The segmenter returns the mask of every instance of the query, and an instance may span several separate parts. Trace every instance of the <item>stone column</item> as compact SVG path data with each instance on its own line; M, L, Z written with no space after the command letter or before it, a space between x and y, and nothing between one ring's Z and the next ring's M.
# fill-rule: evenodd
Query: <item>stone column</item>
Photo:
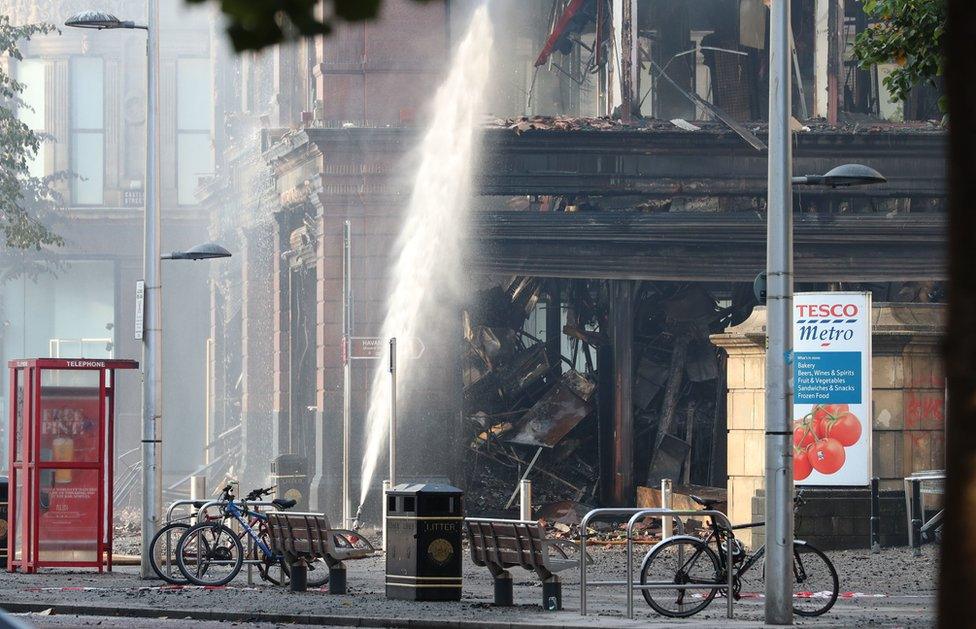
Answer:
M727 436L728 516L733 523L746 523L752 520L752 499L764 486L764 459L765 455L764 434L764 410L766 314L765 309L757 307L750 318L722 334L712 336L712 342L727 352ZM754 538L762 543L762 529L744 529L736 535L750 546Z
M272 305L273 311L272 334L272 425L273 443L272 458L289 451L288 444L287 423L289 412L290 381L288 376L289 346L290 329L289 324L288 262L282 258L282 253L289 250L289 223L287 213L277 212L273 215L274 221L274 236L272 264Z
M942 468L944 464L944 429L945 383L941 360L940 344L944 326L945 306L940 304L886 304L875 304L873 311L873 445L873 475L881 479L882 489L901 490L903 477L915 471ZM753 498L764 489L764 413L763 396L765 372L765 308L757 307L749 319L722 334L712 335L712 342L727 351L728 403L728 493L729 515L734 524L753 520ZM831 518L823 530L825 537L848 536L841 543L852 542L857 530L839 531L848 524L838 522L839 515ZM746 530L740 535L748 546L762 541L762 529ZM864 547L869 542L865 534Z

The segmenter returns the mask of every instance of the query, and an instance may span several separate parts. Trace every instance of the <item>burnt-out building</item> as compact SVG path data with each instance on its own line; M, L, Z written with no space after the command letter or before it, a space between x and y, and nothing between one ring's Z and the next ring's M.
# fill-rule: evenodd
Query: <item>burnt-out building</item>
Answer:
M411 365L425 374L423 392L407 396L399 453L403 475L447 476L470 491L469 510L501 511L522 473L538 481L538 500L633 505L639 487L672 477L678 483L726 488L734 468L729 403L741 379L730 384L725 335L757 314L752 282L765 265L765 73L768 11L760 0L493 3L495 86L484 108L497 115L481 129L482 150L465 250L471 295L455 316L456 333L424 341L432 348ZM214 431L229 433L222 446L247 454L241 475L257 482L271 471L260 462L286 455L307 478L311 506L341 511L344 228L350 224L353 335L377 337L385 312L391 263L410 183L405 171L426 119L425 100L439 82L472 3L388 1L378 23L338 27L332 37L228 60L238 69L219 80L215 96L229 114L219 134L217 175L203 188L215 236L236 242L241 254L215 275L212 304ZM944 275L945 205L944 135L921 90L910 103L889 104L874 70L860 70L849 56L852 37L867 24L858 2L795 0L795 173L816 175L848 161L868 164L889 177L884 187L844 190L808 188L795 191L797 288L871 290L877 302L940 302ZM351 388L353 495L357 496L372 362L354 363ZM913 459L890 471L890 480L923 464ZM923 463L938 466L939 452Z

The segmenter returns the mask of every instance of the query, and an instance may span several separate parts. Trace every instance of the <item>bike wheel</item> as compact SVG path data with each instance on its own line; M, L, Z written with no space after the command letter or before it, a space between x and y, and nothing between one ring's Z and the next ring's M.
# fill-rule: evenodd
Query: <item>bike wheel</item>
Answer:
M157 531L151 542L150 551L150 564L154 572L163 580L171 584L182 585L188 582L179 570L177 563L177 545L184 533L192 526L184 522L176 522L168 524Z
M641 585L663 585L714 584L721 583L722 577L718 558L710 547L702 541L694 538L678 537L666 541L655 548L646 556L642 564L640 578ZM662 589L641 590L644 598L651 607L659 613L668 617L679 618L692 616L707 607L721 588L705 589Z
M182 537L177 547L177 563L181 571L188 581L196 585L213 586L225 585L236 577L243 565L244 553L240 539L232 530L223 524L204 522L191 527Z
M837 599L839 591L839 580L834 566L823 552L803 541L794 541L793 558L794 584L793 605L794 613L800 616L809 617L819 616L831 609Z
M307 583L309 587L322 587L329 583L329 569L327 563L322 559L317 559L307 564Z

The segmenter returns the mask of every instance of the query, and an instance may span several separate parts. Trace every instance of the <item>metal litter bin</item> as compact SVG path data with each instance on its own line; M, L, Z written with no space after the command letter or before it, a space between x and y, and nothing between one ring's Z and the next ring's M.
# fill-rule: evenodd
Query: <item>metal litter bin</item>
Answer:
M309 507L309 492L310 482L308 476L308 466L306 458L300 455L292 454L284 454L275 458L272 462L272 476L276 485L276 497L296 500L295 511L307 511Z
M386 594L391 599L423 601L459 601L462 593L462 570L463 492L458 488L444 484L400 484L386 493L387 511Z

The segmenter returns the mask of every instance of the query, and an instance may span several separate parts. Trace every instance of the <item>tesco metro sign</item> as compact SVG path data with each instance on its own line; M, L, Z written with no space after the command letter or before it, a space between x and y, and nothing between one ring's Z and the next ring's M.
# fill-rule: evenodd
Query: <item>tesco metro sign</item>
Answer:
M795 294L794 301L793 399L794 403L793 460L794 481L800 485L841 486L866 486L871 478L872 429L871 380L871 293L816 292Z
M860 311L859 305L851 303L846 304L836 303L830 304L826 302L821 304L796 304L798 317L826 317L830 318L849 317L857 317Z
M852 303L832 302L834 303L795 303L795 315L796 331L798 338L803 341L813 341L820 342L822 347L829 347L831 343L838 341L850 341L854 339L855 333L854 325L860 321L859 316L862 310L860 304Z

